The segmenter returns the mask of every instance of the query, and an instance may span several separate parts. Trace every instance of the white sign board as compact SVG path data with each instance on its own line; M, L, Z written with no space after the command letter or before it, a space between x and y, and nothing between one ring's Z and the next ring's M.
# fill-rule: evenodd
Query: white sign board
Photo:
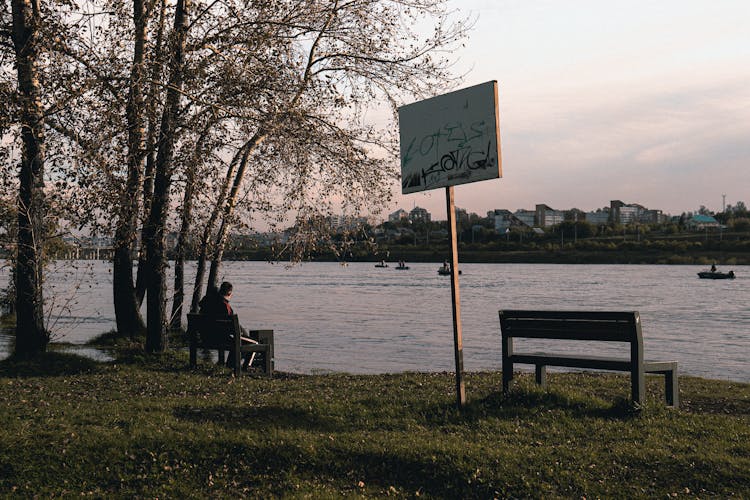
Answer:
M502 177L501 164L497 81L490 81L485 83L403 106L398 109L400 137L402 193L406 194L454 185L474 182Z

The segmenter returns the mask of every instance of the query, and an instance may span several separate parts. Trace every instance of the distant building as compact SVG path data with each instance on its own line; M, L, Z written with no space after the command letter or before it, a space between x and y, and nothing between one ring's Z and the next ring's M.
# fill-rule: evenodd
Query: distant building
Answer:
M413 222L420 222L429 223L431 220L431 214L425 209L419 207L415 207L409 214L409 219Z
M555 210L544 204L537 204L535 214L535 225L541 227L550 227L564 222L564 211Z
M526 226L527 224L519 219L512 213L508 210L502 209L497 209L488 213L488 217L490 214L494 220L494 225L496 232L503 233L511 227L515 227Z
M655 224L659 224L667 222L668 218L661 210L652 209L648 209L643 211L639 218L640 222L647 223Z
M455 213L456 223L460 224L463 223L467 223L469 220L469 216L466 210L465 209L456 207L455 209Z
M517 219L527 226L531 227L535 226L535 220L536 212L532 210L517 209L514 213L515 218Z
M391 222L398 222L405 219L408 219L409 215L406 211L402 209L398 209L398 210L392 213L388 216L388 221Z
M512 213L508 210L502 209L498 209L493 211L494 226L496 231L502 233L513 225L513 221L514 217Z
M639 215L643 207L636 204L626 204L619 200L611 200L610 205L610 222L617 224L622 224L624 225L639 221L638 220Z
M355 229L369 223L367 217L360 217L349 215L331 215L327 217L328 224L331 229L342 231Z
M696 214L686 221L685 224L689 229L694 230L701 230L709 228L718 228L720 224L714 217L706 215Z
M598 226L605 225L609 222L610 218L610 210L597 209L596 211L591 211L584 214L586 221L590 223Z
M667 218L660 210L652 209L648 209L638 204L626 204L619 200L612 200L610 203L610 222L617 224L621 224L642 223L646 224L666 222Z

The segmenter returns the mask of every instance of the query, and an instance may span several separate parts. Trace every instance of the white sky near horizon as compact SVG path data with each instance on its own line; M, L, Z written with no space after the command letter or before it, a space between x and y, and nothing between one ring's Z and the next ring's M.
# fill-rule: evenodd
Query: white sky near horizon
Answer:
M503 178L456 187L456 205L484 216L489 209L531 209L540 202L557 209L579 208L586 211L610 205L610 200L636 203L675 215L704 206L720 212L724 194L727 204L750 203L750 33L750 0L627 0L450 0L450 5L462 14L478 17L465 47L454 52L457 74L467 73L459 89L491 80L498 80ZM419 206L431 211L434 219L445 219L445 189L401 196L399 185L393 185L397 196L387 212Z

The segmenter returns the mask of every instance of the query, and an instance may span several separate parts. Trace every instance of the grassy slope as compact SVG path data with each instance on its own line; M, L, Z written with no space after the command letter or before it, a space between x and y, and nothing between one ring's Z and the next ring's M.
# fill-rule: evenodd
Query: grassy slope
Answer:
M468 407L462 412L455 410L454 377L449 374L279 376L271 380L253 377L231 378L224 369L204 365L195 371L187 370L185 357L141 358L101 364L69 355L49 354L40 362L0 361L0 496L75 496L88 493L101 497L415 497L483 498L500 497L585 497L750 496L750 385L681 377L682 406L678 411L663 406L661 380L648 378L649 400L641 413L628 407L629 381L626 376L587 374L549 374L550 392L539 391L526 374L507 398L499 394L500 372L467 374Z

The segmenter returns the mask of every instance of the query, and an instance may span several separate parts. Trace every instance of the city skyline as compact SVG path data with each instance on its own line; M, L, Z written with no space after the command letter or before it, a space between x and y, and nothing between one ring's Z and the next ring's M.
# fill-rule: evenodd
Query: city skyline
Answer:
M750 16L750 4L738 1L711 2L666 0L656 3L637 0L626 4L588 0L572 2L530 1L451 0L450 5L460 14L476 16L476 25L464 47L454 52L457 74L467 74L459 88L497 79L504 178L456 187L456 204L478 214L502 207L528 208L540 200L553 208L577 208L587 211L605 207L612 198L656 208L673 215L696 210L702 205L715 212L750 198L750 178L744 172L750 164L750 43L744 24ZM401 196L399 187L394 185L395 198L386 211L418 205L439 217L445 217L444 189Z
M465 210L469 213L474 213L483 217L489 212L496 210L507 210L514 212L521 210L533 211L537 205L545 205L554 210L566 212L576 210L585 213L611 209L610 203L613 201L621 201L626 205L638 205L650 210L657 210L669 216L679 216L683 214L697 214L701 207L685 209L677 212L670 212L663 210L659 207L647 206L636 201L616 200L609 200L611 201L600 206L588 208L572 205L564 207L551 206L543 201L520 207L497 206L481 213L456 204L456 208ZM408 207L404 206L396 206L385 214L386 219L391 214L397 211L403 210L408 213L415 209L426 210L432 217L433 212L420 205L413 205ZM708 211L715 215L724 211L724 209L734 208L737 204L727 202L725 207L719 207L719 209L713 209L705 207ZM743 200L738 200L746 207L747 203Z

